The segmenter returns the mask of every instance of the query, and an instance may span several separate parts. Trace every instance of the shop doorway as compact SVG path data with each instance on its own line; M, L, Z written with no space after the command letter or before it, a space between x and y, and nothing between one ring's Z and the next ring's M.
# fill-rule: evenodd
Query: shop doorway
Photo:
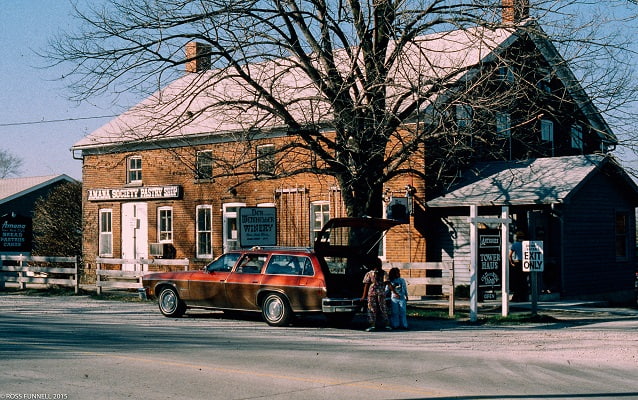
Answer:
M127 259L139 259L148 257L148 231L147 208L147 203L139 202L141 203L123 203L122 206L121 218L122 258ZM141 270L142 264L123 264L122 269L126 271L136 271Z
M245 203L227 203L223 205L222 221L223 233L223 247L224 253L234 249L238 249L240 245L239 238L238 220L239 208L245 206Z

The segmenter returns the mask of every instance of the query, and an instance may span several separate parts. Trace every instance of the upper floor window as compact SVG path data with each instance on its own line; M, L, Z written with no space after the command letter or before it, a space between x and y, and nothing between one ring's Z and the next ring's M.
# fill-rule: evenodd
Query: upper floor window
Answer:
M502 66L498 68L497 73L497 78L502 81L512 83L515 79L514 74L512 68L511 68L507 66Z
M112 209L99 209L99 237L98 248L99 256L104 257L112 257L113 251L112 213Z
M195 175L196 179L212 179L213 173L213 158L212 151L208 150L204 151L198 151L196 157L196 168Z
M127 159L127 183L142 183L142 158L139 156L132 156Z
M554 129L553 122L549 120L541 120L541 140L545 142L553 142L554 140Z
M469 105L464 104L460 104L455 106L456 121L457 127L460 129L467 128L471 127L472 123L473 113L473 108Z
M511 134L511 124L510 113L498 112L496 115L496 132L497 136L503 137L505 138L509 138Z
M275 146L272 144L263 145L257 146L256 151L256 172L259 174L270 174L274 173L275 165Z
M581 126L579 125L572 125L571 130L571 146L573 149L577 149L582 151L584 149L583 134L583 130Z
M172 207L158 207L158 238L160 243L165 243L172 242L173 238L173 220L172 216L173 212Z
M313 202L311 205L310 216L311 230L311 244L314 244L320 231L325 224L330 218L330 206L329 202L325 201L320 201L318 202Z

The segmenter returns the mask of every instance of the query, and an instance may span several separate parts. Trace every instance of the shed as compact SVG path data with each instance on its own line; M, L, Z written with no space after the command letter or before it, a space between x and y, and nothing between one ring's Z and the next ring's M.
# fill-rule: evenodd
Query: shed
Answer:
M542 276L541 291L556 298L602 299L614 302L629 302L634 300L635 261L635 208L638 204L638 187L618 163L608 155L588 155L530 159L526 160L480 163L464 173L458 183L444 194L427 202L429 213L436 227L428 241L428 258L450 259L454 261L457 283L469 283L467 268L470 251L468 217L470 204L478 206L480 215L497 216L502 206L508 206L512 220L510 232L523 231L529 240L543 240L545 244L545 271Z

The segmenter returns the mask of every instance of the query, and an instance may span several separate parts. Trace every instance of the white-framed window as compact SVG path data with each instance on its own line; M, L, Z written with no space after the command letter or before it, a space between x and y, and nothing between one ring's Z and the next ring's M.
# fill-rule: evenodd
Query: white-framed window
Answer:
M458 129L470 128L472 124L473 110L472 106L465 104L460 104L455 106L456 122Z
M142 158L139 156L132 156L127 158L127 183L142 183Z
M100 257L113 257L113 243L112 220L112 209L99 209L99 235L98 252Z
M314 244L317 237L321 229L330 218L330 205L328 201L318 201L311 203L310 216L310 235L311 245Z
M196 155L196 172L195 170L196 179L212 179L213 173L213 154L211 150L206 150L202 151L198 151Z
M554 140L554 129L553 122L549 120L541 120L541 140L545 142L553 142Z
M213 258L212 243L212 205L198 205L196 208L196 256L199 258Z
M509 113L501 112L496 112L496 132L497 136L505 138L509 138L511 134L511 118Z
M272 144L267 144L263 145L256 146L256 172L259 174L270 174L274 173L275 165L275 146Z
M173 211L172 207L168 206L164 206L162 207L158 207L157 217L158 219L157 228L158 226L158 239L160 243L171 243L173 240Z
M576 124L571 126L571 147L574 149L581 150L581 152L584 148L583 135L583 128L579 125Z

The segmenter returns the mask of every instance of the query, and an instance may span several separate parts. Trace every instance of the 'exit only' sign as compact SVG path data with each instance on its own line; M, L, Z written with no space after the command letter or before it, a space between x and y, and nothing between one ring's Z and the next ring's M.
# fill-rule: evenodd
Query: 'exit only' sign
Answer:
M544 264L543 241L523 241L522 244L523 262L522 267L523 271L528 272L544 272Z

